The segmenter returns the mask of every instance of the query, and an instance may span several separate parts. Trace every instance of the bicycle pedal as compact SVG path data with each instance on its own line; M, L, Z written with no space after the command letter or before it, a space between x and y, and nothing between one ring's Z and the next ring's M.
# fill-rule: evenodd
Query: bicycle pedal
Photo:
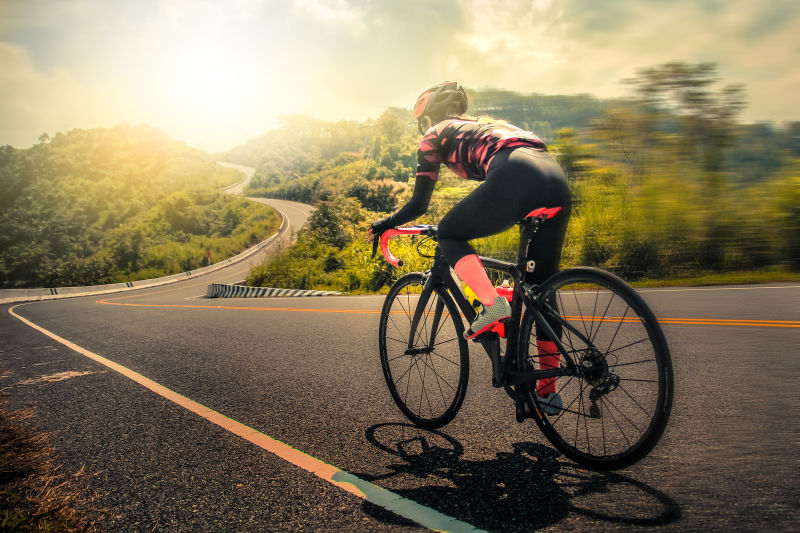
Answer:
M525 403L517 401L516 404L516 421L519 423L523 423L527 419L534 418L534 414L530 412L526 409Z

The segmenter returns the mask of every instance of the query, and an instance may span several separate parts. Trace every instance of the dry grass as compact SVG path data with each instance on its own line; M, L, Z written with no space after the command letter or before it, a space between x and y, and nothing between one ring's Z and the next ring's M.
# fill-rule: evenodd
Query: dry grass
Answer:
M97 532L96 525L84 517L79 510L90 510L93 498L88 498L76 488L76 479L87 475L83 469L73 474L66 474L53 460L54 452L46 434L35 430L32 423L33 414L27 411L8 410L0 406L0 532L20 531L55 532Z

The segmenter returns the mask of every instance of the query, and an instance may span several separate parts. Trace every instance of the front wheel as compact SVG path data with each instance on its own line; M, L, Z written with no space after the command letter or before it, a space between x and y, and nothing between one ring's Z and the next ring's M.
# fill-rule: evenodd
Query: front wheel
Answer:
M423 276L419 273L413 273L400 278L389 291L382 309L379 326L379 348L383 373L391 395L399 408L414 424L427 429L439 428L451 421L460 408L466 393L469 371L469 354L467 342L463 337L463 325L456 304L442 285L437 286L427 295L423 295Z
M594 268L573 268L555 274L542 284L539 300L543 314L565 347L576 368L571 374L540 381L525 389L528 402L534 406L535 420L549 441L568 457L582 465L599 470L611 470L629 466L644 457L657 443L668 421L672 400L673 381L671 359L666 341L657 320L642 298L625 282L613 274ZM566 367L562 356L537 348L536 341L547 341L541 327L536 327L533 314L526 312L522 323L520 343L522 363L534 368ZM560 406L548 405L539 394L548 397L549 392L560 395ZM566 326L555 319L556 314L566 321Z

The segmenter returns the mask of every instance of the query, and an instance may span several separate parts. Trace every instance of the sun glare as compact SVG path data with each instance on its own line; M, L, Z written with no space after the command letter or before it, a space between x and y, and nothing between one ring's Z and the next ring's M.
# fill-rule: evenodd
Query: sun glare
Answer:
M242 102L243 90L246 86L247 74L235 58L211 44L184 46L170 55L164 66L163 81L166 91L165 98L174 106L190 111L204 113L213 113L238 107Z
M254 134L264 131L269 127L272 116L278 113L274 105L276 88L269 77L272 67L269 53L253 53L263 47L244 43L228 36L201 39L186 32L181 36L175 36L163 48L164 52L154 62L151 79L142 83L149 85L150 109L157 114L155 120L180 138L194 138L199 130L209 140L200 147L214 149L226 149L240 141L243 133Z

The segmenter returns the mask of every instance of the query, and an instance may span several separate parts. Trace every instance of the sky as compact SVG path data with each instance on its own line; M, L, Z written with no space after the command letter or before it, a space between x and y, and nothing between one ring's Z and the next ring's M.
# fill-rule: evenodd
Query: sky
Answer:
M717 63L722 83L743 83L749 103L741 118L746 122L800 120L800 3L796 0L527 0L141 0L0 0L0 143L25 148L36 143L39 136L77 128L112 127L120 123L146 123L164 130L173 138L208 151L224 151L274 129L280 115L305 114L325 120L363 120L377 117L389 106L410 108L423 89L445 80L455 80L471 90L492 87L539 94L590 94L601 98L625 96L630 89L621 82L639 70L672 61Z

